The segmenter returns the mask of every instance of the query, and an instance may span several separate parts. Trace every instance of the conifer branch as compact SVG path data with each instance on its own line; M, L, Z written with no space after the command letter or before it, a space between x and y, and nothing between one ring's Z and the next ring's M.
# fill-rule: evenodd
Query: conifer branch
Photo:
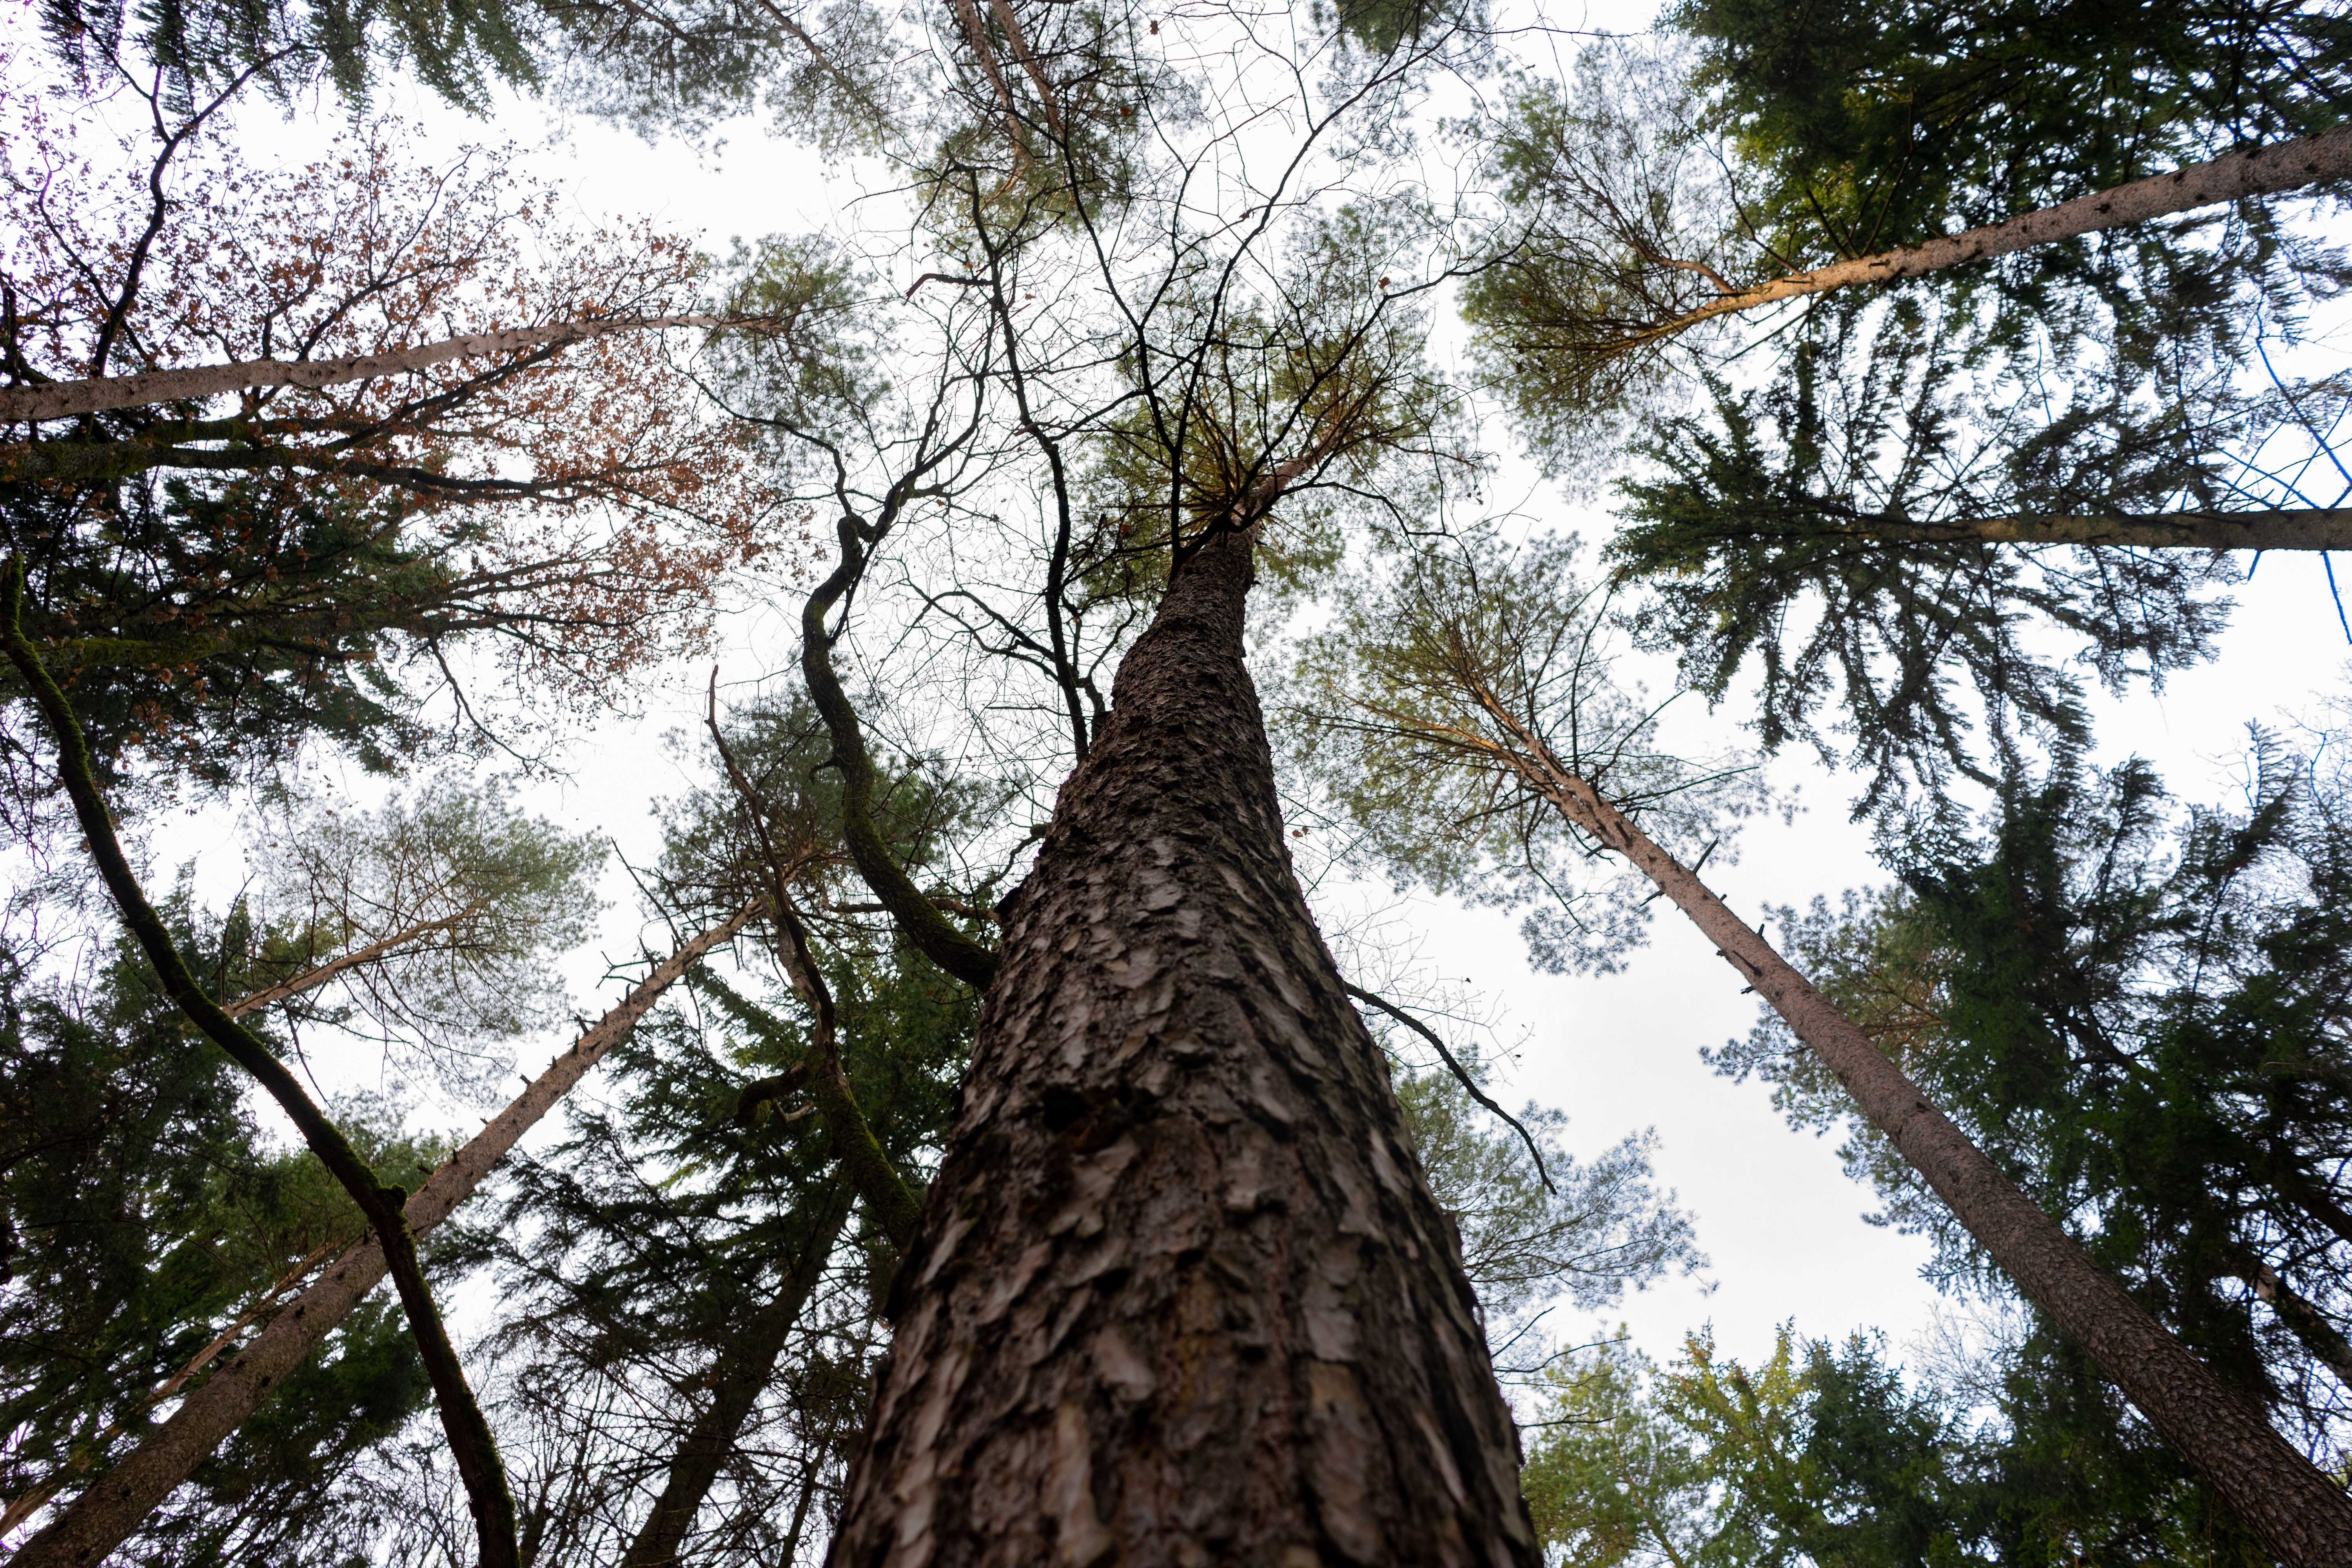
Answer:
M715 668L710 681L706 722L731 784L750 817L770 880L769 909L783 940L778 946L793 984L813 1012L815 1048L805 1078L834 1145L835 1156L894 1246L903 1248L911 1237L921 1204L887 1157L856 1098L839 1058L834 1000L814 958L789 893L790 874L767 826L765 801L738 763L718 721Z
M9 1558L10 1568L85 1568L106 1558L301 1364L384 1277L388 1261L373 1237L348 1251L213 1377L186 1397L173 1415L67 1508L63 1515ZM758 899L689 940L660 963L406 1199L403 1213L415 1235L427 1234L474 1193L503 1157L601 1058L627 1036L670 986L756 918L765 902Z
M261 1085L293 1121L312 1152L354 1200L381 1244L442 1414L444 1427L465 1484L477 1529L482 1568L519 1568L514 1507L493 1436L467 1382L420 1266L412 1232L403 1213L406 1191L381 1184L335 1123L322 1112L266 1044L233 1019L194 980L123 855L96 784L79 721L19 624L25 566L21 556L11 556L0 579L0 638L52 731L58 752L58 773L117 910L163 983L163 990L198 1028Z
M1890 282L2067 239L2248 197L2280 194L2352 176L2352 126L2342 126L2315 136L2244 150L1921 244L1843 261L1726 292L1717 300L1609 342L1577 346L1584 353L1605 356L1654 344L1712 318L1861 283ZM1555 346L1528 342L1523 352ZM1696 269L1693 264L1649 260Z

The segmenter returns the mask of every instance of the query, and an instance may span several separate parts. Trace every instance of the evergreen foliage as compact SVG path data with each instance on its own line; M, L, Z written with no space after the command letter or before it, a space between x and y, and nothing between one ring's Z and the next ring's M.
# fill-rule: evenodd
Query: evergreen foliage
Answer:
M2344 1333L2352 1308L2343 1097L2346 966L2352 954L2343 920L2345 779L2332 732L2303 750L2255 731L2240 808L2170 812L2152 770L2132 762L2103 774L2074 763L2039 781L2012 780L1987 835L1924 834L1905 858L1901 889L1777 914L1801 964L2048 1212L2067 1217L2086 1247L2221 1375L2322 1453L2332 1453L2352 1360ZM1938 1272L1951 1283L1993 1289L1985 1261L1874 1133L1854 1130L1842 1153L1886 1205L1882 1218L1936 1239ZM1792 1123L1824 1130L1845 1121L1828 1077L1771 1023L1714 1058L1723 1072L1764 1076ZM2054 1375L2045 1418L2068 1441L2095 1442L2113 1416ZM2047 1342L2036 1352L2055 1365L2066 1353Z
M2271 441L2323 445L2343 402L2337 380L2267 384L2266 342L2294 342L2308 309L2342 287L2345 260L2273 202L2256 201L2048 244L1892 286L1811 297L1751 331L1727 316L1681 333L1673 323L1739 286L1993 222L2254 142L2269 142L2341 123L2352 94L2352 37L2336 8L2314 5L1761 6L1691 3L1652 41L1595 43L1563 86L1525 79L1507 115L1480 127L1516 216L1465 300L1492 380L1553 466L1590 474L1632 452L1614 570L1650 591L1633 613L1649 646L1676 651L1692 685L1721 701L1745 675L1762 676L1755 728L1769 748L1797 738L1866 771L1861 811L1967 777L1990 784L2023 738L2077 744L2084 738L2080 680L2042 631L2053 626L2111 689L2204 659L2226 617L2229 563L2206 552L2000 543L2002 522L2325 506L2254 462Z
M1754 1369L1721 1353L1706 1331L1691 1336L1678 1360L1662 1370L1618 1340L1554 1368L1523 1479L1539 1530L1571 1568L1671 1563L1679 1568L2134 1568L2166 1563L2247 1568L2270 1561L2231 1520L2217 1516L2161 1447L2129 1427L2084 1424L2063 1447L2016 1426L2021 1405L2045 1406L2062 1380L2111 1417L2108 1393L2061 1349L2040 1341L1975 1388L1889 1363L1882 1342L1858 1334L1840 1343L1801 1338L1784 1323L1770 1357Z
M0 1483L11 1501L45 1488L71 1495L152 1425L157 1396L184 1370L200 1374L223 1327L273 1306L367 1234L357 1207L309 1152L276 1144L251 1118L245 1078L223 1054L190 1039L188 1026L125 942L113 949L86 991L70 990L12 954L5 997L0 1152L9 1269L0 1301L0 1413L14 1434ZM430 1405L430 1392L396 1306L379 1306L350 1322L268 1415L200 1473L184 1502L150 1523L153 1561L220 1563L275 1561L294 1533L349 1528L334 1484L359 1448L389 1436ZM397 1110L383 1100L341 1102L336 1110L383 1180L412 1184L445 1156L450 1142L402 1133ZM190 950L220 955L215 974L230 990L253 978L230 921L191 930L183 902L181 939ZM425 1248L427 1268L446 1278L446 1248Z

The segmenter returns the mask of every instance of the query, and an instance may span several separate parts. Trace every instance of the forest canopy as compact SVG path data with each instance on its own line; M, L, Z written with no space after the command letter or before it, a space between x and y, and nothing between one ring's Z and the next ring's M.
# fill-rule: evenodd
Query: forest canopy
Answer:
M2352 1200L2343 1126L2347 710L2321 659L2257 679L2278 567L2352 545L2339 215L2352 186L2352 21L2322 4L1682 3L1611 21L1473 5L493 0L435 6L41 0L0 33L0 812L10 836L0 952L0 1534L18 1563L635 1568L813 1563L2329 1564L2352 1554ZM1937 1331L1769 1316L1652 1328L1757 1254L1675 1184L1717 1157L1810 1227L1773 1112L1797 1135L1835 1131L1855 1206L1918 1244ZM2204 776L2135 715L2221 662L2243 747ZM1757 1158L1679 1145L1696 1099L1747 1082ZM1752 994L1759 1022L1694 1064L1679 1020ZM690 232L665 183L720 191L735 232ZM562 140L667 173L625 184Z

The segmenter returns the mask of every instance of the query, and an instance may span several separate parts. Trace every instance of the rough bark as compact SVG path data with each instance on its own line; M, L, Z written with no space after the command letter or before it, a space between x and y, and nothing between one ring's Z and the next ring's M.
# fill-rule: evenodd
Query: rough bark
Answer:
M853 1205L846 1187L835 1187L822 1196L816 1220L774 1299L744 1326L721 1356L722 1372L708 1405L699 1413L671 1459L665 1486L645 1524L620 1562L619 1568L677 1568L684 1541L762 1390L766 1388L808 1299L815 1289Z
M1003 904L1005 938L948 1154L894 1289L895 1350L849 1479L831 1561L841 1568L941 1564L1536 1564L1541 1559L1517 1486L1518 1452L1451 1227L1431 1197L1397 1110L1386 1068L1311 921L1285 847L1261 716L1242 653L1250 536L1228 533L1190 559L1120 669L1108 726L1067 783L1028 880Z
M28 422L58 419L100 411L205 398L249 389L287 385L319 388L408 374L457 358L499 354L568 344L614 332L680 327L738 327L759 324L744 318L725 315L683 314L657 317L579 320L467 335L378 353L303 361L264 360L147 372L125 376L47 382L0 390L0 422Z
M387 1264L373 1238L350 1250L122 1460L75 1499L61 1516L10 1558L10 1568L90 1568L104 1559L303 1362L385 1276ZM687 942L660 965L406 1200L404 1212L411 1233L422 1237L472 1194L512 1145L639 1021L664 992L712 948L734 937L765 905L756 902Z
M1588 782L1563 768L1534 735L1490 704L1528 749L1519 762L1530 782L1561 812L1633 864L1675 903L1837 1078L1872 1124L1883 1131L2023 1293L2075 1342L2289 1568L2339 1568L2352 1562L2352 1496L2319 1470L2153 1318L1971 1142L1865 1035L1696 878L1602 798Z
M2242 151L1923 244L1844 261L1730 291L1703 306L1606 347L1622 350L1656 342L1714 317L1855 284L1894 281L2111 228L2122 227L2214 205L2352 177L2352 125L2305 138Z

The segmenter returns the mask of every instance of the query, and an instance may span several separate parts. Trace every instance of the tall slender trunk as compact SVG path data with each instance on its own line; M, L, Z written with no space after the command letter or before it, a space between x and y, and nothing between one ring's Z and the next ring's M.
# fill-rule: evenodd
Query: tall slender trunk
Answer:
M465 335L374 353L302 361L261 360L194 366L75 381L52 381L0 390L0 423L51 420L100 411L215 396L247 389L289 385L316 389L408 374L457 359L560 348L612 333L682 327L759 327L761 319L701 313L645 317L591 318Z
M1604 352L1627 349L1670 336L1713 317L1852 285L1894 281L2028 249L2036 246L2148 221L2230 201L2294 191L2352 175L2352 126L2341 126L2314 136L2238 150L2208 161L2095 193L2002 221L1898 249L1858 258L1745 287L1724 286L1720 297L1682 315L1644 328L1616 342L1592 345Z
M487 900L476 900L450 916L413 924L402 931L355 949L295 977L224 1005L223 1011L232 1018L241 1017L320 984L341 973L386 955L417 939L449 928L484 909Z
M2281 1436L2252 1405L2232 1391L2093 1261L2056 1221L2032 1202L1863 1032L1696 878L1599 795L1589 782L1563 768L1537 737L1489 698L1489 709L1526 743L1531 755L1517 760L1525 776L1564 815L1632 862L1676 904L1844 1086L1857 1106L1925 1179L2011 1279L2074 1342L2290 1568L2340 1568L2352 1562L2352 1498Z
M2021 513L1922 521L1897 516L1864 514L1823 517L1793 523L1748 516L1728 524L1651 531L1650 536L1708 544L1760 542L1802 545L1831 539L1896 543L2063 544L2168 549L2327 552L2352 549L2352 508L2288 508L2221 510L2204 509L2147 513Z
M620 1563L620 1568L677 1568L685 1538L760 1395L766 1387L809 1298L813 1295L852 1209L850 1188L835 1182L825 1187L811 1230L774 1298L720 1352L722 1373L710 1401L695 1420L671 1460L666 1484L646 1522Z
M386 1274L384 1257L377 1242L370 1240L352 1248L132 1450L131 1454L81 1492L60 1516L9 1559L9 1568L92 1568L122 1544L148 1515L303 1363ZM408 1198L404 1210L411 1231L421 1237L468 1197L508 1150L614 1046L625 1038L664 991L712 948L732 938L765 907L757 901L685 943Z
M1227 533L1186 563L1119 672L1109 724L1064 789L1030 878L1003 904L1004 939L948 1154L894 1289L894 1352L849 1476L831 1561L837 1565L1034 1564L1534 1564L1541 1560L1517 1484L1518 1452L1451 1227L1431 1196L1397 1110L1383 1059L1352 1007L1307 910L1285 848L1261 713L1242 655L1250 536Z

